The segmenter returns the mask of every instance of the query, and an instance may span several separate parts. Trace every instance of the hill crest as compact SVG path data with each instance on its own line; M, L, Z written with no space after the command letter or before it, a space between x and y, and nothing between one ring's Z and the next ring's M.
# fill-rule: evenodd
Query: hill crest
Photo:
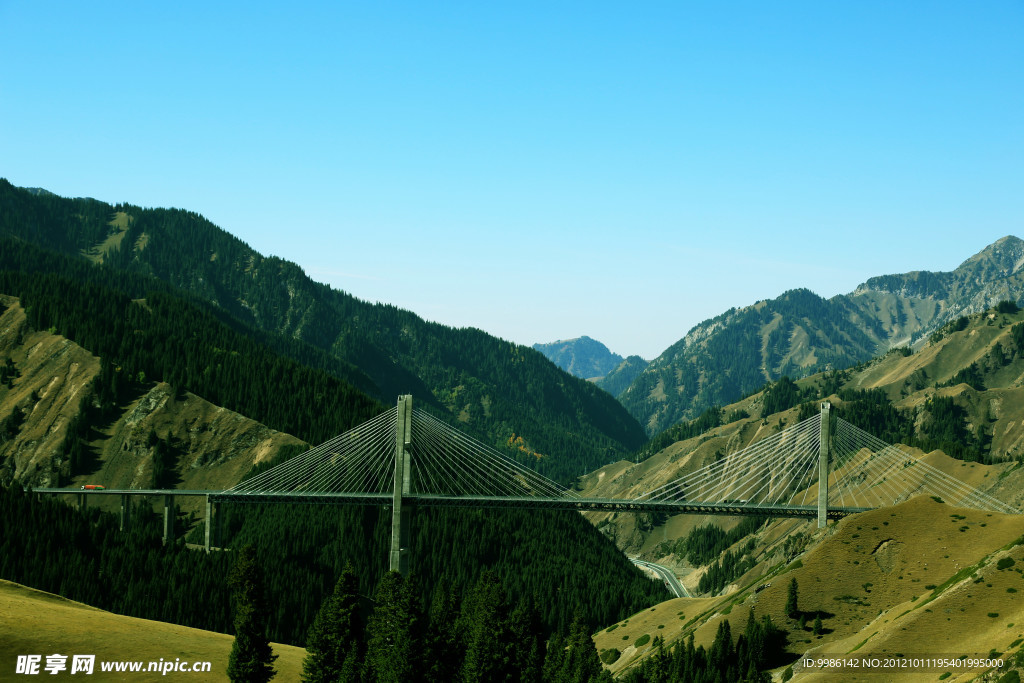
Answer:
M535 343L532 347L565 371L579 378L595 381L603 377L618 367L625 360L620 356L612 352L602 343L587 336L582 336L577 338L546 343Z
M149 662L182 660L188 662L211 662L211 673L190 672L184 677L198 681L225 681L228 661L234 638L229 635L172 624L115 614L52 594L0 579L0 614L17 615L17 619L0 619L0 668L13 673L19 655L60 653L95 655L94 675L103 680L111 680L99 670L100 662L136 661L147 667ZM278 658L274 665L281 680L299 680L305 649L273 642L272 647ZM162 672L142 672L124 675L124 680L164 681L168 678ZM80 677L65 671L46 678L75 680Z
M0 179L0 237L9 253L26 243L46 252L47 266L66 278L71 268L51 257L51 251L81 262L102 260L102 273L114 273L123 281L135 276L132 298L146 296L144 280L155 282L178 296L211 304L217 316L301 364L309 362L388 405L401 393L417 396L419 404L497 448L504 448L509 439L522 437L530 451L548 456L535 463L546 475L565 481L642 445L644 431L615 399L586 381L565 374L532 349L507 342L472 328L457 329L424 320L414 313L383 304L371 304L312 280L298 266L279 258L263 256L194 212L170 209L152 209L32 194ZM4 269L39 272L39 265L8 262Z
M1024 240L1007 235L966 260L952 272L921 271L873 277L849 294L835 296L827 300L806 289L789 290L778 297L729 310L692 328L686 335L655 359L618 397L652 435L680 421L693 418L712 405L724 405L783 376L802 377L828 369L844 369L865 361L895 346L917 346L953 319L988 309L1003 300L1024 303Z

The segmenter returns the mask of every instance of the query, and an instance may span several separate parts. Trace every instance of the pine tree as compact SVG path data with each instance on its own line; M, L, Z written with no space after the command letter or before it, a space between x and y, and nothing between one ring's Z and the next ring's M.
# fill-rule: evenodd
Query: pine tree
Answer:
M411 585L397 571L388 571L380 581L374 596L376 605L367 625L367 641L366 668L371 679L383 683L401 683L421 678L423 667L422 657L424 620Z
M228 578L234 609L234 625L236 635L229 661L228 674L231 681L250 683L265 683L276 675L272 665L278 656L272 653L269 641L265 635L268 619L268 611L264 595L263 579L253 546L249 545L242 549Z
M362 638L362 625L359 619L358 582L351 564L348 563L340 576L333 592L322 605L309 632L306 644L307 656L303 664L303 680L309 683L332 683L336 681L351 681L357 678L360 665L359 649Z
M800 611L798 605L798 585L795 576L791 581L789 585L787 602L786 603L786 613L789 618L796 619L799 615Z
M443 577L434 592L429 613L429 628L426 640L426 650L425 659L429 668L424 672L428 681L439 683L447 683L455 679L461 667L464 648L459 637L460 632L457 626L459 611L457 598Z
M544 655L543 647L543 628L536 599L532 596L522 598L509 617L509 626L512 638L512 650L513 668L518 672L518 679L524 683L541 680Z
M554 682L563 680L561 675L562 669L566 659L566 642L564 636L559 632L555 632L548 641L543 668L543 681Z
M724 620L719 623L717 632L711 648L709 658L711 666L724 674L733 662L735 653L732 640L730 621Z
M813 633L816 635L821 635L823 632L823 626L820 614L819 612L815 617L813 625Z
M474 683L478 681L504 681L513 676L511 645L512 636L509 627L509 611L505 596L506 591L499 578L492 571L485 571L470 594L466 598L459 621L460 628L465 634L466 642L465 655L460 678L467 683Z
M570 683L587 683L598 680L602 674L603 670L596 648L589 634L577 614L570 629L565 657L562 667L560 680Z

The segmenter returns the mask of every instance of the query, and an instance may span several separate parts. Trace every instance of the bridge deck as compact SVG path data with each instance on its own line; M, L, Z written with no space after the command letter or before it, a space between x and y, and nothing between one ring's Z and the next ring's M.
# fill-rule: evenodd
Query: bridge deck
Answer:
M425 507L462 507L540 509L586 511L657 512L672 514L706 514L732 516L755 515L814 519L817 515L817 507L813 505L794 506L754 503L685 501L654 501L567 497L446 496L429 494L403 494L403 501ZM273 492L245 493L205 490L140 489L116 490L46 489L34 489L34 493L59 495L64 494L158 496L163 495L208 497L214 503L228 502L248 504L277 503L390 506L394 501L391 493L326 493L304 492L277 493ZM836 519L871 509L858 507L828 508L828 518Z

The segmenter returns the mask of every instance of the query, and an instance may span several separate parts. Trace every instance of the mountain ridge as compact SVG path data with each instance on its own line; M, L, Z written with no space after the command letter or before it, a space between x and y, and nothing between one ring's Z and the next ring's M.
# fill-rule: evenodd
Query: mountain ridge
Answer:
M576 338L545 343L536 343L531 346L562 369L577 377L593 381L602 378L615 369L624 361L623 357L610 351L603 343L584 335Z
M371 304L310 279L296 263L258 253L242 241L193 212L177 209L144 209L126 204L111 205L95 200L70 200L47 194L32 194L0 179L0 234L106 269L151 278L208 303L240 324L266 333L269 342L291 354L298 351L284 341L293 340L333 358L331 371L386 404L407 393L498 447L521 437L525 450L516 451L548 475L566 480L638 448L646 437L638 424L613 397L586 381L567 375L532 349L501 340L474 328L451 328L388 304Z
M619 672L652 656L654 649L627 646L645 632L682 643L691 634L707 648L727 614L734 630L742 630L750 607L788 631L792 655L817 651L906 652L914 642L969 643L980 650L1020 650L1019 634L1010 628L1023 609L1019 599L1022 516L956 507L954 490L944 498L919 491L900 494L894 504L852 516L821 529L800 520L769 520L703 560L691 554L705 540L701 527L719 526L722 536L741 525L739 518L588 513L586 517L628 553L672 569L696 598L671 601L619 623L594 636L600 649L618 648L622 657L611 668ZM954 319L924 339L920 349L896 348L851 368L821 372L795 381L783 379L718 410L709 410L696 421L675 426L659 435L632 461L620 461L582 479L583 496L631 498L663 486L815 415L823 399L832 402L832 413L963 484L1019 509L1024 508L1024 310L1002 304L964 318ZM790 571L799 581L801 609L808 612L805 625L785 612ZM948 617L955 612L970 628L970 637L948 627ZM820 610L825 630L812 634L810 621ZM885 477L865 479L864 487L883 486Z
M850 367L895 346L917 345L952 319L986 309L1003 300L1024 302L1024 241L1012 235L1001 238L964 261L952 272L917 271L872 277L849 293L825 299L806 289L790 290L777 297L730 310L696 325L657 358L616 396L652 435L684 419L691 419L710 406L727 404L767 383L788 375L800 377L822 370Z

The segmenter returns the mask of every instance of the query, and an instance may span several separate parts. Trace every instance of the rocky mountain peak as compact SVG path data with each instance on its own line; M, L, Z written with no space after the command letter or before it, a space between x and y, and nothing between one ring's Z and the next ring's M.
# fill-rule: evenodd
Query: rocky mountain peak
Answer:
M989 280L1010 276L1020 271L1024 266L1024 240L1011 235L998 240L962 263L954 272Z

